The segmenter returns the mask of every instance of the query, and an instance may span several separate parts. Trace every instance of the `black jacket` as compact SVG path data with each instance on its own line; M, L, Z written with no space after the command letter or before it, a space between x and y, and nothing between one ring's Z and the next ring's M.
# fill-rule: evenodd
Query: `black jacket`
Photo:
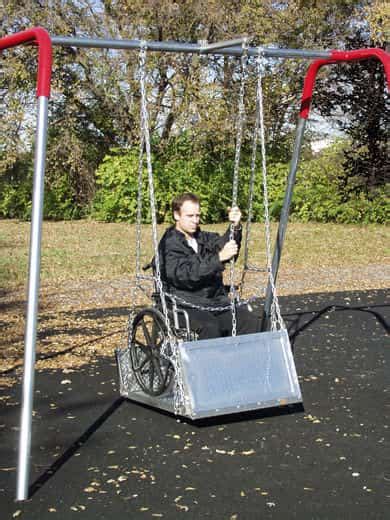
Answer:
M223 273L225 266L219 259L218 253L229 240L230 228L221 236L215 233L198 230L194 235L198 245L198 254L194 251L187 241L185 235L173 226L167 229L160 241L159 252L161 276L165 291L174 294L187 301L196 304L209 306L228 305L230 300L223 283ZM236 229L233 236L240 247L242 235L241 229Z

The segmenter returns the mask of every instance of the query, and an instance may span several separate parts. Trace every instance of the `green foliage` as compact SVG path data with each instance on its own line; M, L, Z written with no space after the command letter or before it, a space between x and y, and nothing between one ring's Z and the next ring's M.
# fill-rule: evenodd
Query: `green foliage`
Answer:
M96 219L110 222L119 221L127 221L134 222L136 216L137 198L138 156L137 152L133 150L123 155L119 150L113 149L111 154L105 157L96 172L96 179L97 191L92 205L91 216ZM143 190L143 208L147 207L146 203L146 194Z
M29 219L31 214L31 184L27 183L23 183L20 187L16 187L10 184L7 184L1 187L2 194L0 200L0 216L4 218L19 218L25 220Z
M209 222L217 222L225 219L228 200L228 191L231 187L231 180L225 175L225 171L208 157L192 156L185 142L179 142L171 156L167 153L159 156L153 155L154 188L156 201L157 218L159 222L167 222L171 220L170 204L173 197L182 192L189 191L196 193L201 197L204 218ZM99 220L112 221L127 221L132 222L136 221L138 182L138 151L133 149L124 154L117 149L112 151L111 155L106 156L96 172L97 191L93 202L91 216ZM143 221L150 222L149 193L146 166L144 161L142 189Z
M5 174L0 177L0 217L11 218L29 219L31 212L32 181L33 175L33 164L31 154L25 154L13 162L12 166L6 170Z
M347 197L343 186L344 154L348 146L342 141L324 150L321 154L301 161L294 190L291 211L291 219L303 222L374 223L385 223L389 221L388 194L383 186L367 193L363 190L349 193ZM185 191L197 193L201 197L203 222L212 223L226 221L226 208L231 205L232 183L234 157L226 152L216 152L211 149L202 154L194 148L191 138L186 133L171 141L162 153L154 152L153 159L154 187L156 200L157 218L159 222L171 222L170 204L173 197ZM125 152L117 148L104 158L96 173L97 190L93 202L88 209L77 202L70 176L63 175L45 185L44 217L55 220L80 218L88 215L98 220L113 222L123 221L135 222L137 209L138 177L138 150L133 148ZM29 219L31 214L31 203L33 164L31 155L27 154L12 167L0 181L0 217ZM271 156L268 167L268 188L270 217L275 220L279 219L285 193L289 164L282 162L273 162ZM245 219L247 215L250 171L250 154L243 148L241 162L238 201ZM253 206L253 219L261 222L264 218L262 181L259 158L256 173ZM143 207L142 217L144 222L150 222L149 196L146 167L144 163L142 195Z
M314 221L321 222L354 223L387 223L389 216L388 203L386 199L386 191L384 187L379 188L369 196L363 191L352 193L347 198L342 186L344 168L343 161L344 144L340 143L327 148L322 154L310 160L302 162L297 177L293 198L291 214L292 218L304 222ZM277 193L275 198L279 200Z
M374 197L370 199L362 192L353 195L346 201L339 184L342 177L344 143L340 143L328 148L319 155L301 162L294 191L291 213L291 218L302 222L383 223L387 221L388 216L385 189L378 189ZM187 136L181 136L163 155L153 157L154 183L158 222L171 222L170 204L173 197L182 192L191 191L199 195L202 202L202 217L204 222L212 223L226 220L226 209L231 203L233 164L233 157L223 159L217 155L200 156L193 154L192 146ZM97 172L98 190L94 201L92 216L100 220L134 222L136 218L138 163L138 151L132 150L123 155L120 150L115 150L112 154L106 157ZM283 203L289 164L276 162L268 165L268 187L270 216L274 219L279 219ZM238 200L245 219L248 205L248 195L250 171L249 156L243 151ZM258 168L256 172L253 206L253 219L261 222L264 218L263 196L261 172ZM149 199L147 188L147 176L144 168L143 177L143 222L150 222Z
M53 182L46 188L44 199L44 218L55 220L67 220L80 218L86 215L87 208L79 204L77 200L75 200L75 194L68 176L65 174Z
M44 216L51 219L78 218L89 214L103 220L134 220L137 189L138 154L135 150L139 137L139 93L137 53L116 50L86 49L56 46L54 50L53 87L50 102ZM157 0L153 2L134 0L43 2L6 2L2 24L2 33L12 33L40 24L52 34L66 35L77 34L133 39L195 41L206 39L211 42L228 39L239 34L255 35L250 45L277 45L282 48L360 48L386 45L389 2L364 0L283 1L247 0L241 2ZM158 221L170 221L170 201L175 194L188 190L198 193L203 201L204 221L211 222L226 220L226 207L230 205L238 95L240 86L240 59L172 53L149 53L147 60L147 85L150 130L155 136L153 164L154 165ZM324 68L317 82L313 101L323 116L334 116L354 144L343 152L343 162L329 151L314 159L304 153L293 200L292 217L296 219L345 222L382 222L386 220L385 190L388 166L386 112L383 68L376 59L343 67ZM28 45L4 51L4 74L0 75L0 92L5 110L0 120L0 216L28 218L31 212L32 148L35 120L32 116L35 105L36 55ZM268 60L263 85L267 147L270 155L269 178L270 214L276 220L281 211L295 122L306 64L304 60ZM245 93L246 115L240 176L239 206L246 209L250 166L250 130L253 126L255 99L254 60L249 60ZM253 216L257 221L263 218L261 177L257 171ZM143 192L145 222L149 218L146 186Z
M240 2L225 2L221 0L190 0L186 2L159 0L148 2L137 0L68 0L64 2L41 2L21 0L5 2L1 30L5 35L40 24L52 34L137 39L196 42L204 39L213 42L244 34L254 35L250 45L276 45L282 48L340 48L360 26L365 36L386 39L384 32L387 9L384 2L341 0L324 0L320 2L296 0L277 2L266 0L244 0ZM52 93L49 106L50 120L47 147L47 185L50 191L47 214L59 219L64 204L64 217L74 216L64 197L76 205L75 215L80 215L80 207L88 208L95 194L95 172L103 157L114 147L133 147L139 138L139 86L137 76L138 52L54 46ZM147 61L147 86L151 132L159 132L162 148L179 132L191 128L203 156L190 165L170 164L171 171L193 171L195 187L201 189L208 174L216 183L231 175L230 156L234 143L239 86L240 59L172 53L149 53ZM5 164L0 159L0 176L15 158L32 149L35 119L24 114L32 114L35 105L36 55L30 46L20 46L3 53L4 74L0 74L0 92L5 109L0 119L1 151L5 150ZM263 87L268 146L274 160L287 161L292 126L295 122L306 64L303 60L271 60L267 63ZM255 100L254 60L249 60L246 90L247 123L249 128L253 124ZM206 201L211 211L222 206L216 186L210 186L212 194ZM372 157L378 155L375 150L356 169L360 177L371 171ZM226 157L209 156L208 146L212 139L214 148L227 151ZM347 92L352 92L349 72L342 80ZM374 83L371 91L384 96ZM248 145L249 135L244 131L244 144ZM363 117L358 117L358 126L363 126ZM174 177L170 185L173 190L177 181ZM371 131L379 126L374 119ZM371 46L367 39L361 46ZM161 201L162 219L165 211Z
M0 178L0 217L7 218L18 218L24 220L29 220L31 216L32 202L33 176L33 159L31 154L25 154L20 159L16 160L13 164ZM63 175L50 184L45 177L45 186L43 214L44 218L55 220L70 219L79 218L85 215L85 209L77 203L74 198L74 194L68 176Z

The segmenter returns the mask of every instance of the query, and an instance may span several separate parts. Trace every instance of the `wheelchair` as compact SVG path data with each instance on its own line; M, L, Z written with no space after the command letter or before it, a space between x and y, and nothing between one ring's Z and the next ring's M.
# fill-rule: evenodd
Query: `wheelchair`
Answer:
M164 346L169 349L168 332L164 317L159 293L155 291L152 295L153 305L145 308L130 317L128 343L131 368L138 384L144 393L151 396L158 396L171 390L174 382L174 367L169 359L171 352L168 350L164 356L163 351ZM179 308L174 297L165 294L168 310L168 315L170 322L171 332L177 340L185 342L197 340L197 333L191 329L188 312L183 308Z

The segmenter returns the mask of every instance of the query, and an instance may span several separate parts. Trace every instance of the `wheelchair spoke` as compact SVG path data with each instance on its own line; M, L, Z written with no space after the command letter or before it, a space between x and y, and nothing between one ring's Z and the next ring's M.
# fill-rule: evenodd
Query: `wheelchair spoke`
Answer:
M153 342L146 324L144 320L142 320L141 324L145 339L146 339L148 345L151 346L153 345Z
M150 364L149 365L149 387L153 392L153 387L155 371L154 360L152 357Z
M156 339L154 345L155 343L155 347L159 350L163 342L164 338L162 335L159 335Z
M147 356L142 360L142 361L140 365L136 366L133 366L133 370L139 372L137 371L141 371L146 364L147 363L151 361L152 361L152 356L151 354Z
M153 357L152 362L154 368L157 374L160 384L163 383L164 383L165 379L161 370L161 367L159 362L160 360L159 358Z
M138 340L135 340L135 343L142 351L144 353L147 355L150 355L150 347L146 345L145 345Z

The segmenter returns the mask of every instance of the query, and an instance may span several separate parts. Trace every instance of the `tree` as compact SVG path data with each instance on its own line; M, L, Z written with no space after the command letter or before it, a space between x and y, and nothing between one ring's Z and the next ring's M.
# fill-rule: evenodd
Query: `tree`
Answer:
M330 68L325 78L318 85L315 104L322 115L331 117L338 126L349 139L350 145L344 151L344 173L339 177L340 187L345 202L353 194L363 192L371 198L375 197L377 189L388 182L390 174L390 165L388 151L388 143L390 138L389 115L390 101L386 85L386 79L382 65L376 58L365 61L342 64ZM382 2L370 2L369 7L361 11L361 17L352 20L350 33L346 36L344 44L346 49L356 49L368 47L386 47L386 20L390 12L389 4Z
M374 3L369 1L325 0L321 2L296 0L252 0L224 2L220 0L187 0L181 3L170 0L21 0L6 2L1 32L8 33L39 25L47 28L51 34L155 40L172 40L196 42L200 40L218 41L244 34L251 35L251 45L276 45L280 47L317 48L339 47L345 41L357 16L362 16L366 24L372 23L380 31L380 18L364 8ZM47 214L61 216L64 206L76 208L73 217L86 212L95 192L95 170L112 147L133 148L139 141L139 88L137 78L137 53L108 50L82 49L55 46L54 51L53 93L50 105L50 126L48 148L47 188L53 196L46 199L55 206ZM208 156L208 163L217 165L234 155L235 127L240 66L239 59L183 54L148 53L148 91L151 129L156 157L168 160L167 154L182 153L174 145L182 131L191 136L192 154L198 157ZM14 163L21 157L27 158L31 147L32 109L34 105L35 57L30 49L19 48L3 54L4 74L0 79L0 91L5 94L4 116L0 123L6 137L0 151L0 177L8 179ZM289 153L306 63L298 60L271 60L267 63L264 87L268 147L272 157L285 162ZM242 151L249 150L250 130L253 124L254 92L253 60L250 60L246 100L248 116Z

